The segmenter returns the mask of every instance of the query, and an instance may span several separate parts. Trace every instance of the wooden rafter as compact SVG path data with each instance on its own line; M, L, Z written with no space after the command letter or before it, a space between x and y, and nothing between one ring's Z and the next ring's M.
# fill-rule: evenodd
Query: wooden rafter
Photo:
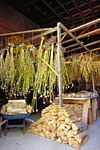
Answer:
M65 7L64 4L62 4L60 0L56 0L56 1L59 5L65 12L69 17L73 25L74 21L72 20L72 16L69 12Z
M96 19L95 12L95 10L92 4L91 5L91 0L87 0L90 8L91 8L91 12L94 19ZM96 30L97 26L97 25L95 24L94 26Z
M50 6L46 0L41 0L44 5L57 17L62 23L63 21L61 18L54 9Z
M85 23L85 21L82 13L80 9L77 4L76 4L74 0L71 0L71 1L75 7L78 11L82 20L83 23Z

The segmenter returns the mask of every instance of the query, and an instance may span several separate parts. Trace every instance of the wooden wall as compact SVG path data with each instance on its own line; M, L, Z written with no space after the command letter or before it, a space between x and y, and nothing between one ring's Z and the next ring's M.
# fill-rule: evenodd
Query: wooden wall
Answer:
M20 13L10 6L6 4L0 2L0 34L3 33L11 32L20 31L31 29L38 28L40 27L34 23L29 19Z

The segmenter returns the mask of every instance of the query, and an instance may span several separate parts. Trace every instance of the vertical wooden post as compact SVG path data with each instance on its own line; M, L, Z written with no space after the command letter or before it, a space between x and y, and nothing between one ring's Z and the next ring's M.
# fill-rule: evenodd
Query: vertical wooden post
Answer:
M92 82L93 92L95 92L95 88L94 79L93 73L92 76Z
M92 115L92 111L90 98L87 98L84 104L83 105L83 110L82 117L82 121L87 124L88 124L88 121L90 125L91 124L93 123Z
M62 67L61 62L61 30L60 23L57 23L57 50L58 64L58 81L59 95L59 106L62 106L62 70L61 65Z

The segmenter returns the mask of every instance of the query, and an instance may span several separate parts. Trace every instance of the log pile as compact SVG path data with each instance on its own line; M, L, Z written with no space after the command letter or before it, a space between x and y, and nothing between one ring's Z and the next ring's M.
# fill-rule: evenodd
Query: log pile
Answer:
M32 110L32 106L26 104L26 102L23 98L23 100L9 100L7 104L3 105L2 110L1 108L1 113L4 114L17 114L26 113L30 113Z
M81 121L82 115L82 105L76 104L67 104L62 107L60 107L57 105L51 104L53 105L51 105L47 107L42 111L41 118L36 122L31 125L28 130L31 133L45 137L55 140L62 143L67 143L72 146L77 147L79 147L84 144L87 140L87 126Z

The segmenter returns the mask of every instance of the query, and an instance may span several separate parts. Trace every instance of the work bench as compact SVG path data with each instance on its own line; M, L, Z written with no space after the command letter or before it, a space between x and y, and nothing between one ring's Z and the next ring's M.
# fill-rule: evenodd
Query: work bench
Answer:
M67 104L65 103L72 104L82 104L83 105L82 120L84 122L87 124L92 124L94 120L96 120L98 116L98 110L97 99L98 98L94 97L89 98L91 97L83 98L85 97L80 98L72 97L68 98L70 97L63 97L62 100L63 104ZM55 97L54 102L56 104L58 104L59 100L59 98L57 97Z

